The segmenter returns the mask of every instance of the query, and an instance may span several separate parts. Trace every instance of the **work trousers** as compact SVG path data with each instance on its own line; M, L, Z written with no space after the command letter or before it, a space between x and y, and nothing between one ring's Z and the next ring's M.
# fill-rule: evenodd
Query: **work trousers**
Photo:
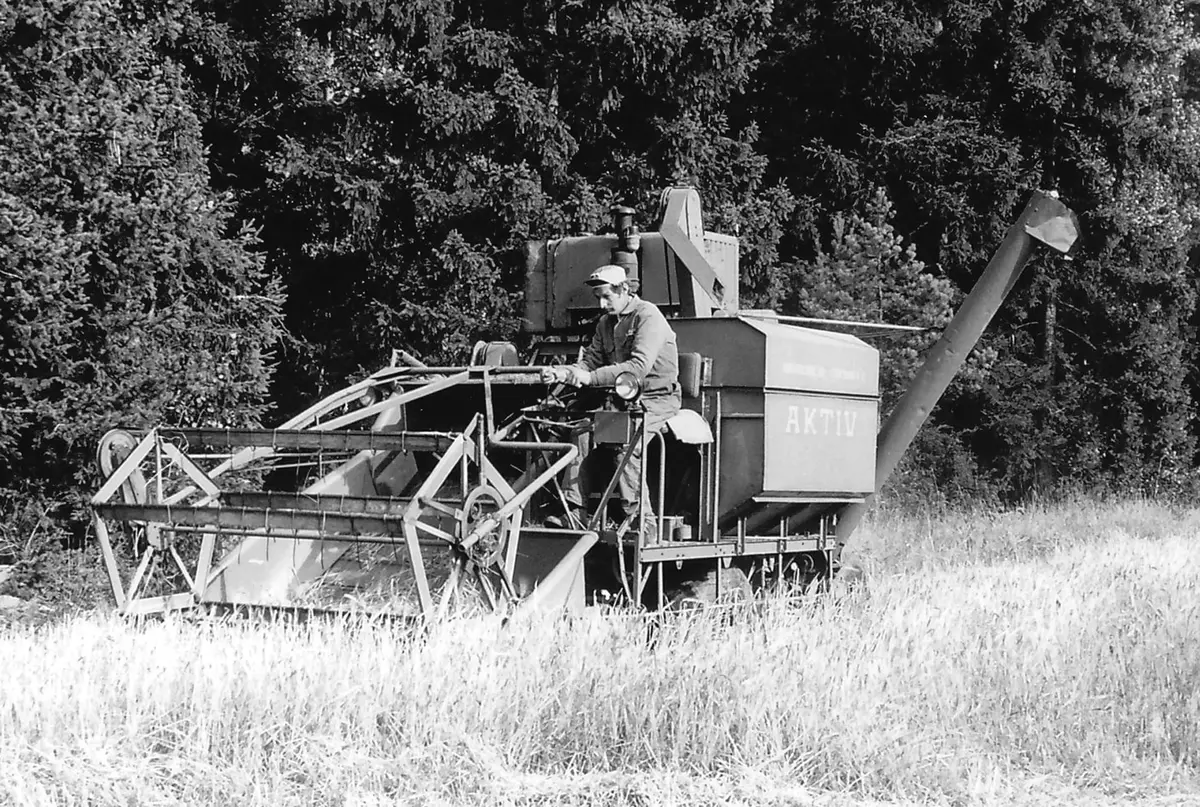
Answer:
M644 460L641 440L636 440L628 461L618 475L616 492L620 500L623 513L627 517L637 512L640 487L642 505L648 519L654 512L649 495L648 484L639 484ZM573 507L583 508L585 504L583 478L585 474L585 463L588 459L592 448L591 429L578 429L571 436L578 449L578 454L571 464L564 470L561 482L565 499ZM644 422L648 444L651 437L661 431L669 419L679 412L680 403L677 395L642 399L645 410ZM615 460L619 461L627 446L617 447ZM602 493L608 478L596 492Z

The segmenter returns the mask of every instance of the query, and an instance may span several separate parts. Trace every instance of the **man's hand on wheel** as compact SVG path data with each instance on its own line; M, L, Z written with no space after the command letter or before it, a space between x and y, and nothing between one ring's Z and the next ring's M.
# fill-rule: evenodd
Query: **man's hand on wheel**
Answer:
M541 380L547 384L553 384L566 383L569 374L565 367L548 367L541 370Z
M557 366L543 369L541 375L542 381L549 384L557 383L578 387L585 386L591 381L590 372L578 366Z

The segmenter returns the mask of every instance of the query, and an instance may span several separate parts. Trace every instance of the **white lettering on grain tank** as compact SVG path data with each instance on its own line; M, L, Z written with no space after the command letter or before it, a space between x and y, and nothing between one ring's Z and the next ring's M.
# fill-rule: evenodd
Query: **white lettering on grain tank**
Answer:
M811 394L799 391L766 390L763 394L763 490L815 496L824 493L866 493L874 490L875 472L875 428L878 418L878 401L874 398ZM733 421L747 424L753 421Z
M816 407L789 405L785 433L794 434L818 435L853 438L856 430L858 415L858 411L827 407Z
M855 383L862 383L867 377L866 373L860 368L830 367L806 363L790 362L783 362L781 366L783 373L811 380L818 381L830 379Z

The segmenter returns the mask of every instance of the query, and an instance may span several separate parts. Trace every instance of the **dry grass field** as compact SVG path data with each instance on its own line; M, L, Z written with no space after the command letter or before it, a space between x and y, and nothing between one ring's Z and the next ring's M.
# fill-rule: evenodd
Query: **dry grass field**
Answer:
M936 520L878 515L864 526L857 549L869 573L866 586L825 596L665 618L654 628L644 616L591 614L575 619L503 626L485 618L456 620L427 635L365 617L286 624L173 620L134 625L96 613L44 625L0 627L0 805L160 805L601 805L1200 804L1200 514L1138 502L1104 504L1085 502L1017 512L950 515Z

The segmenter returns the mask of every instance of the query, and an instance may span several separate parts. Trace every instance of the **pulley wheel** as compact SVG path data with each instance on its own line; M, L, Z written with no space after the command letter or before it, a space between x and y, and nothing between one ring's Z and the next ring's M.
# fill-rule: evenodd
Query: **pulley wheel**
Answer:
M461 529L461 537L466 538L485 519L502 508L506 500L493 486L481 485L471 490L464 501L460 523ZM481 566L488 567L499 563L504 546L499 534L500 524L497 528L480 538L468 551L472 559Z
M117 428L109 431L103 435L99 442L97 452L97 463L104 477L108 478L120 464L133 450L137 444L137 440L132 433L124 429Z

